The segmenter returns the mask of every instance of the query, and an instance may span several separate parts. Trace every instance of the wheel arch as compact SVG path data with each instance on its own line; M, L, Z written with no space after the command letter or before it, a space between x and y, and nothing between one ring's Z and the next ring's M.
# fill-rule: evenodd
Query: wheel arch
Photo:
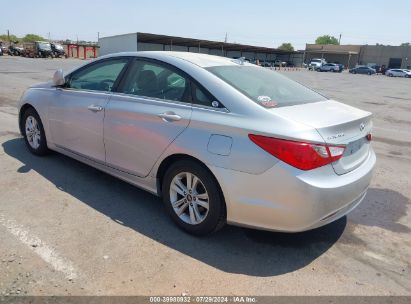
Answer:
M168 156L162 160L158 168L156 173L157 183L157 191L161 196L162 190L162 186L163 178L169 167L173 164L178 161L185 160L191 160L201 165L215 180L218 186L218 189L223 200L225 208L225 213L227 213L227 207L223 191L220 184L218 180L214 174L209 168L206 164L197 158L187 154L180 153L176 153Z
M18 122L20 133L23 137L24 135L24 129L23 120L23 116L27 109L31 108L39 115L38 111L37 111L33 105L29 103L26 103L21 106L18 116Z

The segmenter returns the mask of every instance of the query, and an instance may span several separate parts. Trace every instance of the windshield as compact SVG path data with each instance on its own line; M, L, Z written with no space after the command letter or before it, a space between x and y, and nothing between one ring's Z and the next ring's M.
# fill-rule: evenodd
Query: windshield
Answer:
M312 59L311 62L316 62L320 63L323 61L320 59Z
M59 44L54 44L54 47L59 50L63 50L63 46Z
M254 66L215 66L206 69L260 105L267 108L287 106L315 102L327 100L323 96L300 84L287 78L278 73L268 69Z
M42 49L46 50L50 50L51 48L50 44L45 42L39 42L38 45L39 48Z

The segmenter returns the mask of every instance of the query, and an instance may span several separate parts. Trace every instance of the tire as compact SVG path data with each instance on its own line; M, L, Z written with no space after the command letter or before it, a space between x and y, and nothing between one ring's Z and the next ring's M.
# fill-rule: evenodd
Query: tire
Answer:
M37 112L33 108L29 108L23 113L23 118L21 122L22 126L23 134L26 144L31 153L40 156L46 155L49 151L43 126L40 118Z
M368 72L368 75L371 76L373 74L370 72Z
M162 192L163 202L168 213L176 224L185 231L193 235L202 236L210 234L222 228L226 222L226 208L223 196L218 183L212 174L204 166L197 162L190 160L182 160L176 162L170 166L164 176L162 184ZM196 186L190 189L187 181L189 175L192 184L197 179ZM181 216L176 213L181 210ZM194 193L200 193L198 196ZM174 203L179 202L179 204Z

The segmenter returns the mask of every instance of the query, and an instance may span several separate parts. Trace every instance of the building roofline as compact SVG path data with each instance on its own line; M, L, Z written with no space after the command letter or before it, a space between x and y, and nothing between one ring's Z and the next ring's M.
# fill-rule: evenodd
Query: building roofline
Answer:
M220 41L214 41L205 39L189 38L174 36L156 34L140 32L135 33L130 33L126 34L102 37L99 39L137 34L137 42L147 43L151 43L167 45L190 47L197 48L222 49L225 51L240 51L245 52L266 53L289 54L301 53L297 51L287 51L281 50L277 48L273 48L243 44L235 43L228 43Z

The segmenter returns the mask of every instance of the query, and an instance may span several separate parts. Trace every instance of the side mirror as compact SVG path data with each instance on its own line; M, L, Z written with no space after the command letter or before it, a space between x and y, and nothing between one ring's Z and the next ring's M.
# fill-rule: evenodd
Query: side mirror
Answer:
M61 86L65 84L65 82L64 73L62 69L58 69L54 74L53 77L53 82L55 86Z

